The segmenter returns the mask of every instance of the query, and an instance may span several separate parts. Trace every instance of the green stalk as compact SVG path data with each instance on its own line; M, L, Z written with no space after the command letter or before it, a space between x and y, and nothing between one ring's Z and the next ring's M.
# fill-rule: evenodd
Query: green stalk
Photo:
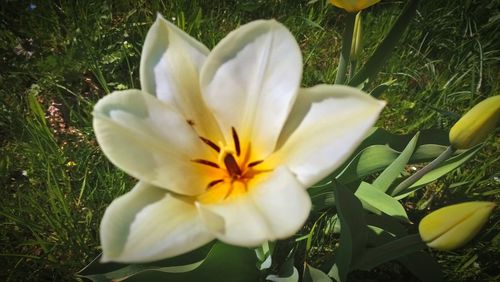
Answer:
M350 51L352 43L352 37L354 28L354 24L356 15L355 13L348 13L346 17L346 26L344 32L342 36L342 44L338 67L336 76L335 80L335 84L344 84L346 79L346 74L349 63Z
M435 159L420 170L415 173L403 181L395 187L391 194L394 196L397 195L416 182L426 174L437 167L451 156L456 150L450 145L444 152Z

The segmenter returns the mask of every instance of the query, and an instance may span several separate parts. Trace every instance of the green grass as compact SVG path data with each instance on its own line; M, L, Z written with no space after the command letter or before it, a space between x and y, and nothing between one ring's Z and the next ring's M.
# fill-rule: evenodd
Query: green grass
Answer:
M75 273L99 253L98 226L105 208L114 198L130 189L134 181L107 161L97 146L91 124L92 105L101 97L114 90L138 87L140 50L147 30L159 12L210 48L238 25L258 18L276 18L289 27L301 46L305 63L303 85L309 86L321 83L334 83L344 16L341 12L321 1L310 4L305 1L205 1L155 1L136 3L132 1L57 1L40 1L32 12L25 1L3 1L0 5L0 143L0 198L0 281L72 280ZM380 97L389 102L378 125L396 133L405 133L427 128L449 128L458 117L478 101L499 93L500 23L498 0L485 4L481 0L450 1L423 1L415 19L391 58L374 81L368 85L369 91L380 83L395 79L393 85ZM468 164L409 199L406 204L410 212L420 216L428 209L464 200L485 199L498 202L500 193L498 155L500 144L498 137L491 137L482 151ZM448 281L494 281L500 278L498 264L500 217L496 211L487 226L471 244L457 251L445 253L432 253L443 266ZM362 59L366 59L390 27L403 5L400 1L384 1L369 10L364 20L365 46ZM388 265L363 276L373 281L384 281L388 276L401 278L408 274L396 266Z

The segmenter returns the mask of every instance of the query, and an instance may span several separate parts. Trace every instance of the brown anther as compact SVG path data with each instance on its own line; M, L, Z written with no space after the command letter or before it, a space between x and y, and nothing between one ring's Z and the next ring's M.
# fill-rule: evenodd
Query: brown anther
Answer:
M251 162L246 166L250 168L258 165L264 161L262 160L259 160Z
M235 149L237 156L240 156L241 151L240 147L240 143L239 138L236 131L234 127L232 127L232 135L234 143Z
M218 184L224 181L222 180L224 179L216 179L218 180L214 180L210 182L208 183L210 184L208 184L206 189L209 189Z
M224 158L224 163L228 172L232 179L235 179L241 176L241 170L233 155L229 154L227 154Z
M220 168L219 165L213 162L201 159L196 159L191 161L193 162L209 166L216 168Z
M216 151L216 152L220 152L220 147L210 140L206 138L199 136L200 139L206 144Z

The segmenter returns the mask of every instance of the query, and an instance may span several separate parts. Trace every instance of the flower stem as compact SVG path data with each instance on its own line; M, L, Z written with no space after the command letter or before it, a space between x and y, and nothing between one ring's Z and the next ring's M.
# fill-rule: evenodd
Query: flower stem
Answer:
M426 174L430 171L434 169L451 156L455 152L455 148L449 145L438 157L418 171L397 185L394 189L391 194L395 196L399 194L404 190L409 187L420 179Z
M338 67L336 76L335 80L335 84L344 84L346 79L346 75L349 59L352 42L354 25L355 21L356 13L348 13L346 20L346 26L344 32L342 36L342 44Z

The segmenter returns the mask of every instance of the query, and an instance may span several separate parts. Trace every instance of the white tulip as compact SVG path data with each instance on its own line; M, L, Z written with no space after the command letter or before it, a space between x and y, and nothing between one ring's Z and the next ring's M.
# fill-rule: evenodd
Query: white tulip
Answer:
M147 35L142 54L140 72L142 90L118 91L104 97L95 105L93 122L97 140L105 155L118 167L140 181L130 192L113 201L103 216L100 233L103 252L102 261L131 262L144 262L175 256L195 249L215 239L234 245L253 247L267 241L290 237L302 227L310 212L311 202L306 189L325 177L346 160L375 122L384 104L361 91L347 86L320 85L312 88L300 88L302 72L302 59L298 44L285 26L273 20L260 20L241 26L226 37L211 51L159 15Z

